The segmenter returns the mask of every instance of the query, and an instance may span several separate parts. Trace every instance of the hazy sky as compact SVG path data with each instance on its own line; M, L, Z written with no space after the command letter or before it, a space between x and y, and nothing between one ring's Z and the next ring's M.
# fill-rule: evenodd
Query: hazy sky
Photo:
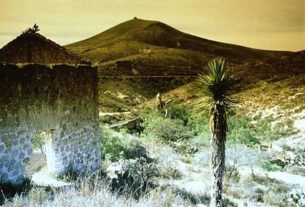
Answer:
M41 29L41 33L59 44L67 44L87 38L103 31L121 22L131 19L135 16L139 18L162 21L182 31L210 39L264 49L285 50L291 50L295 51L305 49L305 0L153 0L149 1L145 0L0 0L0 48L21 33L21 31L31 26L37 22Z

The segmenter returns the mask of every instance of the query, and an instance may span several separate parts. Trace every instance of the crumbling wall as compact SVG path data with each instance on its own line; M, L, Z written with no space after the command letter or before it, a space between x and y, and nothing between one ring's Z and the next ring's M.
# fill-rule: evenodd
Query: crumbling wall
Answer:
M18 182L24 180L24 169L33 151L32 147L31 136L37 131L44 130L52 132L51 142L54 153L53 160L55 164L53 171L59 173L68 170L80 171L86 169L93 170L100 167L100 141L98 133L98 106L97 73L96 69L91 67L85 66L73 67L65 65L56 65L52 67L41 65L32 64L19 67L15 65L6 65L0 64L0 176L0 180L5 181Z

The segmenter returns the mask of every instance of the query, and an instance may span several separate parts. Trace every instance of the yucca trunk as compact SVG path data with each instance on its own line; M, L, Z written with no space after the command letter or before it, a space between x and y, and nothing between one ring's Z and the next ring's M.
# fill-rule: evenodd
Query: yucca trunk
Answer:
M222 192L222 183L224 171L225 163L225 146L227 127L225 108L223 105L217 104L211 109L210 120L211 137L212 147L212 161L211 163L212 175L211 198L210 207L223 207Z

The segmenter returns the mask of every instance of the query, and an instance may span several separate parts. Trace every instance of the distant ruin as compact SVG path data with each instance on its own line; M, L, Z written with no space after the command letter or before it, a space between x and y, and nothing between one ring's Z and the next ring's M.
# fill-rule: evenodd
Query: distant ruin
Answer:
M74 171L95 170L99 168L101 163L100 141L98 123L98 85L97 70L89 65L81 65L81 59L67 52L64 48L36 33L24 33L11 42L0 50L0 143L0 176L1 182L11 182L15 183L23 181L26 177L25 170L27 164L30 160L33 153L33 137L36 132L45 132L45 148L47 164L47 168L50 173L60 173L70 170Z

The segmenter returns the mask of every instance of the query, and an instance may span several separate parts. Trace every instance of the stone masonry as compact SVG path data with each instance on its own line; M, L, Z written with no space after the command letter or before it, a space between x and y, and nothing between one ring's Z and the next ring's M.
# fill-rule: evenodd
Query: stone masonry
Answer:
M97 69L89 66L75 66L52 64L54 65L32 64L23 64L21 67L16 64L0 64L0 182L7 181L15 183L20 182L25 178L24 170L33 150L31 136L38 131L46 131L50 132L49 149L51 156L47 154L48 169L55 173L59 173L69 170L77 171L88 170L95 170L99 168L101 163L100 148L100 139L98 133L98 102L97 79Z

